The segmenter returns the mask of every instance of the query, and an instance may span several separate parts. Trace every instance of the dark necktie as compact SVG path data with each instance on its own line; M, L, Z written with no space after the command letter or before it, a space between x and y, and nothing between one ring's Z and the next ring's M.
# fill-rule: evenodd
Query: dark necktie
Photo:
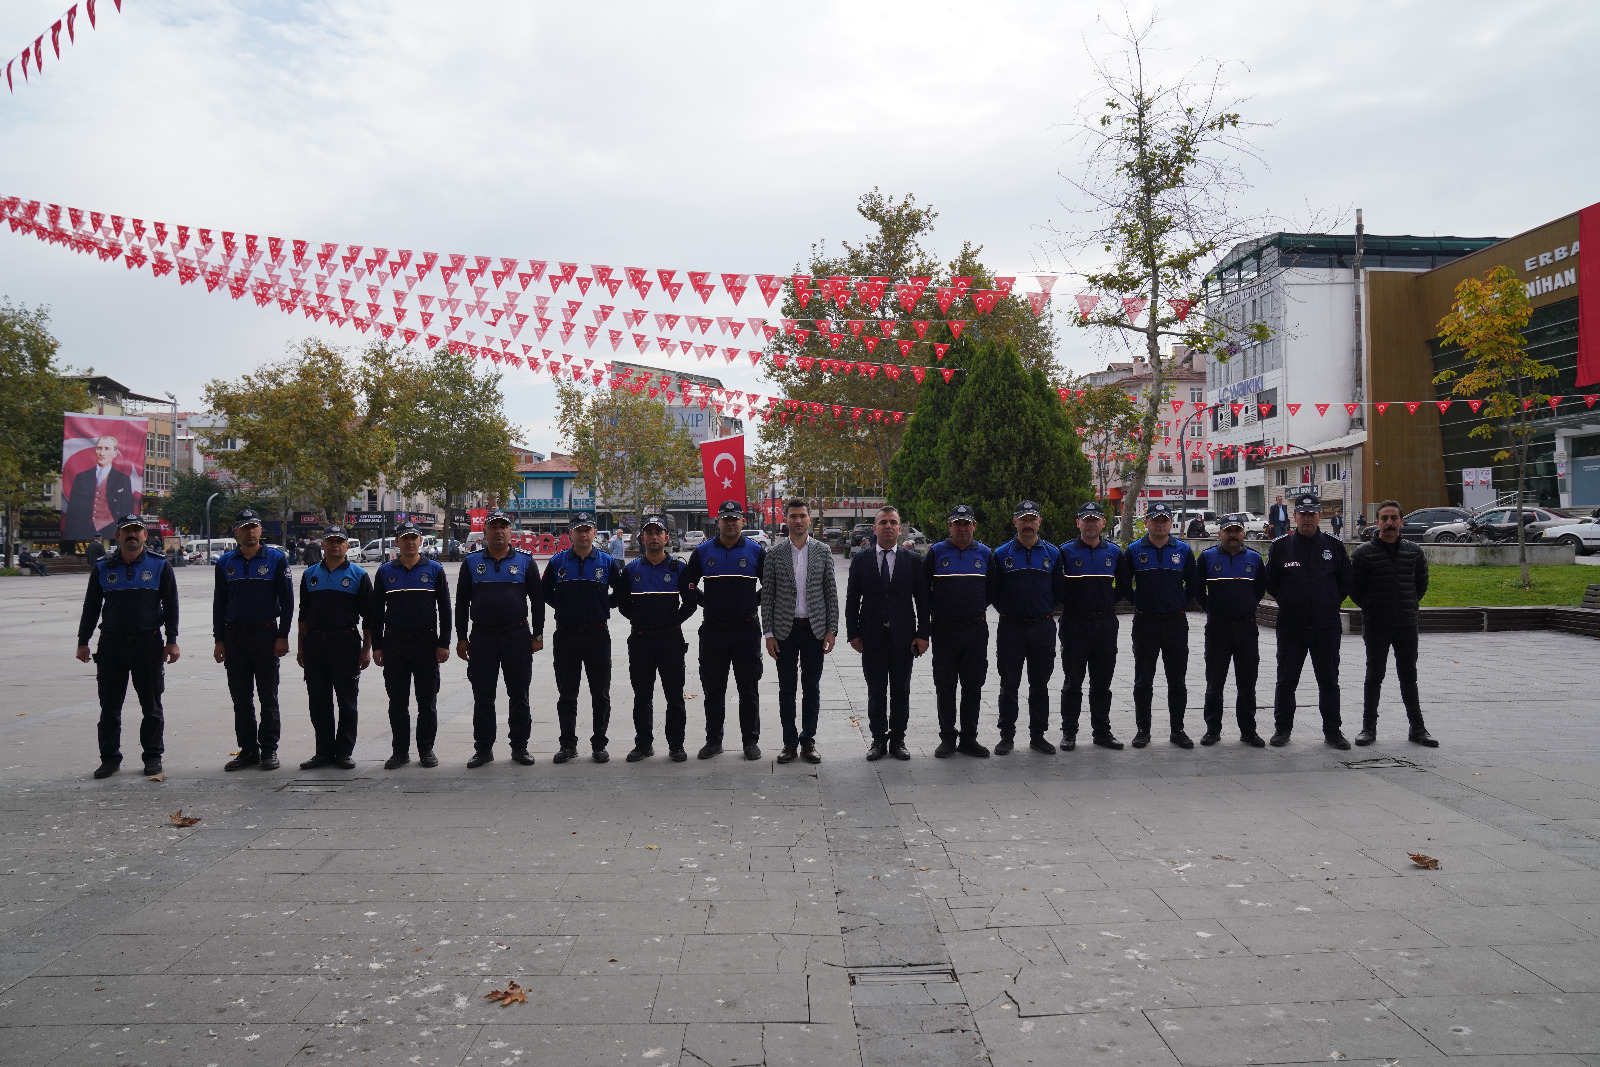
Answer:
M881 552L881 576L883 585L886 591L890 588L891 578L891 572L889 564L889 554L886 552Z

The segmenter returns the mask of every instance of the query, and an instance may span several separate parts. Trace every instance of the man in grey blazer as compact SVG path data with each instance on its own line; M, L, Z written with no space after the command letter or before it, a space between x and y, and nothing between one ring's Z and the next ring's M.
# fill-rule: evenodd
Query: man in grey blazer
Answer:
M820 680L824 656L833 650L839 621L837 585L831 553L825 543L809 536L811 519L806 501L795 497L786 502L785 515L789 533L788 541L779 541L765 556L761 584L761 610L767 652L777 663L783 748L776 761L787 764L798 756L813 765L822 761L814 740L820 709ZM796 729L796 684L802 689L801 723Z

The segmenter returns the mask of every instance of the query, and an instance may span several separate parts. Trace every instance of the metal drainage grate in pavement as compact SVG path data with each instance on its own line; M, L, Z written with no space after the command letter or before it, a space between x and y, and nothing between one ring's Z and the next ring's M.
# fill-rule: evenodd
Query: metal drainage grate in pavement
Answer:
M851 985L903 983L953 983L958 980L952 967L940 965L922 965L924 966L875 967L852 969L849 973Z
M1346 768L1362 770L1389 769L1405 768L1412 769L1426 769L1410 761L1398 757L1384 756L1352 761L1343 761Z

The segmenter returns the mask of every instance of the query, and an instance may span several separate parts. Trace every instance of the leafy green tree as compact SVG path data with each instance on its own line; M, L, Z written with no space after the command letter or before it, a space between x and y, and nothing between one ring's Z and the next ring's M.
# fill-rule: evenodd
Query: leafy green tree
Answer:
M1096 499L1111 513L1107 498L1110 481L1114 478L1127 482L1133 465L1123 458L1137 448L1143 416L1143 407L1126 393L1125 386L1116 383L1095 387L1084 381L1068 383L1068 415L1088 453Z
M267 499L255 491L222 482L214 475L192 471L179 471L175 475L171 492L150 510L191 535L201 535L206 529L206 501L215 493L220 495L210 503L210 530L214 536L231 527L238 511L247 507L262 513L267 504Z
M945 527L949 504L957 502L948 498L943 483L944 470L943 431L953 409L956 396L967 379L965 374L956 374L948 384L937 373L925 382L918 401L915 416L904 433L900 447L891 460L888 482L888 501L898 508L906 523L915 525L933 535ZM965 370L972 354L972 342L963 339L947 352L944 364Z
M1083 456L1068 411L1042 368L1025 368L1013 345L993 342L976 345L967 363L968 379L954 395L951 410L941 429L942 475L939 481L943 499L924 503L942 508L959 501L972 505L977 513L977 536L992 547L1011 538L1011 515L1018 501L1029 498L1040 504L1044 536L1058 542L1072 535L1077 507L1092 495L1088 463Z
M575 383L558 381L558 424L582 482L593 489L597 502L626 508L626 514L640 521L648 509L664 512L668 494L703 476L699 450L690 434L663 402L624 388L601 392Z
M63 414L87 409L91 401L83 382L63 376L68 372L54 362L59 345L50 331L46 309L15 306L8 301L0 305L0 428L0 504L5 513L4 565L11 565L19 509L39 501L45 485L59 478L61 469Z
M1448 367L1433 378L1435 383L1453 382L1452 395L1485 398L1478 412L1483 420L1468 436L1490 440L1502 435L1508 446L1493 454L1494 463L1514 458L1516 469L1516 515L1522 515L1529 447L1537 428L1534 415L1550 398L1537 384L1558 374L1557 369L1528 355L1524 331L1533 313L1526 287L1511 268L1499 265L1480 278L1466 278L1456 287L1451 311L1437 324L1442 344L1461 349L1469 368L1464 375ZM1519 520L1517 532L1521 587L1531 587L1531 573L1526 554L1526 527Z

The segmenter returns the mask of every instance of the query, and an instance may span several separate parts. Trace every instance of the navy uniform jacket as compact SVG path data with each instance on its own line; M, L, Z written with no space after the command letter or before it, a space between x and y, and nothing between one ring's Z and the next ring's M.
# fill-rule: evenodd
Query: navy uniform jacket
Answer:
M98 620L103 635L128 636L156 631L165 626L167 644L176 644L179 614L177 589L173 572L165 557L143 552L131 564L124 561L120 551L97 561L91 569L78 632L78 645L87 645Z
M1273 541L1267 564L1267 590L1277 601L1279 609L1277 627L1307 629L1340 628L1340 608L1351 587L1351 564L1343 541L1321 531L1309 538L1294 531Z
M699 604L699 591L692 587L685 590L680 587L680 576L684 568L683 562L667 554L659 564L653 564L642 554L624 566L624 580L617 596L617 607L620 614L629 620L636 631L659 631L678 627L694 613Z
M397 558L379 566L375 580L372 608L373 649L382 649L385 628L396 635L434 634L438 648L446 649L450 646L451 618L448 578L444 568L438 561L422 557L416 566L409 569Z
M520 629L529 625L530 609L532 618L531 637L542 637L545 619L545 605L539 583L539 568L529 553L514 548L497 561L484 550L471 553L463 560L458 576L455 611L458 640L467 640L469 623L486 630Z
M1257 606L1266 591L1266 570L1264 560L1258 552L1246 546L1236 554L1231 554L1219 545L1204 550L1199 559L1200 582L1196 590L1196 598L1209 617L1221 620L1240 621L1255 619Z
M1064 623L1069 615L1102 614L1114 611L1121 594L1118 585L1118 568L1122 555L1120 547L1108 538L1102 537L1097 545L1091 548L1080 537L1061 544L1058 571Z
M301 582L300 621L310 632L335 632L370 627L372 584L369 574L347 557L342 566L330 571L322 561L303 571Z
M765 550L742 535L732 548L722 544L720 537L709 540L696 547L680 576L680 587L686 590L705 580L700 594L704 624L715 629L735 628L755 619L759 605L759 581L765 558Z
M1157 548L1146 536L1134 541L1123 553L1118 570L1120 593L1131 601L1139 613L1165 613L1184 612L1190 599L1196 598L1197 568L1193 552L1188 544L1176 538L1170 538L1164 546Z
M215 585L213 605L213 638L221 643L227 626L258 626L276 624L277 636L286 640L294 615L294 591L285 554L273 546L261 545L253 558L247 559L238 548L224 553L215 565Z
M988 600L1003 617L1035 620L1053 615L1060 591L1056 570L1061 551L1055 545L1041 538L1032 548L1024 547L1014 538L993 551L987 585Z
M553 609L556 626L582 626L605 622L622 582L622 567L611 554L592 546L589 555L581 558L572 548L557 552L546 565L542 581L543 598Z
M981 542L973 541L966 549L959 549L947 540L934 543L922 562L928 587L933 626L961 626L986 622L988 603L987 585L993 551Z

